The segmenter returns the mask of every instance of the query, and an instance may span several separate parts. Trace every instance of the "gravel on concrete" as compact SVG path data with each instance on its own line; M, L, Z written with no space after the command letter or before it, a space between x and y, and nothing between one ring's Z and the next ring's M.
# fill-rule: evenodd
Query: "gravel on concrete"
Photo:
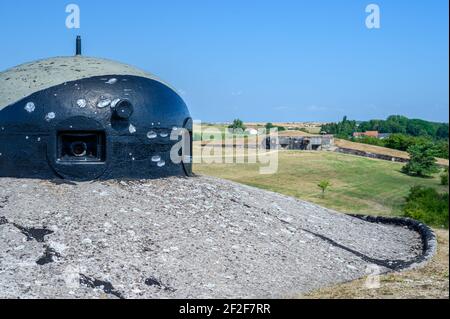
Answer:
M210 177L196 177L138 181L117 181L74 183L18 179L0 179L0 298L279 298L309 292L315 289L363 277L376 266L383 272L399 269L423 254L420 234L405 227L371 223L306 202L278 194Z

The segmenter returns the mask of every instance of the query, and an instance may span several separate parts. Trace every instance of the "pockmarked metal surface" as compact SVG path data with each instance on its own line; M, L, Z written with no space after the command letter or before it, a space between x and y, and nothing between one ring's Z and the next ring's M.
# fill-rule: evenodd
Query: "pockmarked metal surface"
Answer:
M123 178L152 178L191 174L191 162L181 146L179 152L181 161L173 161L169 152L183 139L183 134L171 134L175 131L192 132L192 120L187 106L175 90L155 77L130 66L106 60L77 56L64 58L56 58L29 63L0 73L0 177L36 178L45 179L60 178L72 180L85 180ZM190 149L191 138L187 133L184 138L189 140L181 145Z

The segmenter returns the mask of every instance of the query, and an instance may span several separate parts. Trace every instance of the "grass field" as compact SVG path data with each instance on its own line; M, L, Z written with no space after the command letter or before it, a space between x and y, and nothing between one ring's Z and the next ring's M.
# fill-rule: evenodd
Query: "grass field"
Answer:
M408 176L400 172L402 164L330 152L279 151L279 168L277 173L273 175L259 175L259 164L195 164L194 169L195 173L214 176L273 191L316 203L329 208L344 212L377 215L399 215L405 197L408 193L411 186L418 185L433 187L441 191L448 191L448 187L441 186L437 175L433 178L426 179ZM329 180L332 184L323 199L317 184L322 180Z

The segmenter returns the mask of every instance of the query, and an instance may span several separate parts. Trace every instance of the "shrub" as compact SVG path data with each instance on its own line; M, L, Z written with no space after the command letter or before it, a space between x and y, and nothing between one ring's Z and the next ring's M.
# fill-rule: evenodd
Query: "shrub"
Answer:
M356 138L355 141L360 143L372 145L379 146L383 147L385 144L383 140L374 137L368 136L362 136L364 137Z
M403 134L398 133L394 134L393 134L386 139L385 142L385 146L389 148L395 149L403 151L407 151L408 148L415 144L417 144L414 138L414 137Z
M447 159L449 158L449 144L448 140L446 141L439 141L435 142L433 149L434 151L434 156Z
M331 185L330 181L326 180L323 180L319 182L318 186L322 191L322 197L325 197L325 193L326 191Z
M434 173L439 172L436 164L436 160L434 156L433 150L433 146L430 144L417 144L419 145L414 145L408 148L408 152L410 156L409 162L402 168L402 172L409 175L414 176L423 177L427 177Z
M403 208L404 216L420 221L432 226L443 227L448 228L449 222L449 194L447 193L440 194L434 188L427 188L420 186L415 186L411 188L409 195L406 198L406 202Z
M440 177L441 181L441 185L448 186L449 184L449 172L447 167L444 171L444 172L441 173Z
M277 132L286 131L286 128L282 126L276 126L272 123L268 122L265 126L266 131L269 132L270 132L271 129L275 129L275 128L279 131Z

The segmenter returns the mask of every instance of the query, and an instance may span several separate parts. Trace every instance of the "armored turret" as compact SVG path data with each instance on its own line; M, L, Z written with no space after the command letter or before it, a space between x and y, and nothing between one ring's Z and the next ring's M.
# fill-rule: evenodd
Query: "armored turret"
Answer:
M180 175L190 175L192 171L190 156L192 140L181 133L192 132L192 120L187 106L174 89L153 75L128 65L98 58L85 57L81 55L81 39L77 37L76 56L58 57L24 64L0 73L0 177L39 178L45 179L60 178L72 180L88 180L122 178L141 179ZM174 151L180 160L173 160Z

